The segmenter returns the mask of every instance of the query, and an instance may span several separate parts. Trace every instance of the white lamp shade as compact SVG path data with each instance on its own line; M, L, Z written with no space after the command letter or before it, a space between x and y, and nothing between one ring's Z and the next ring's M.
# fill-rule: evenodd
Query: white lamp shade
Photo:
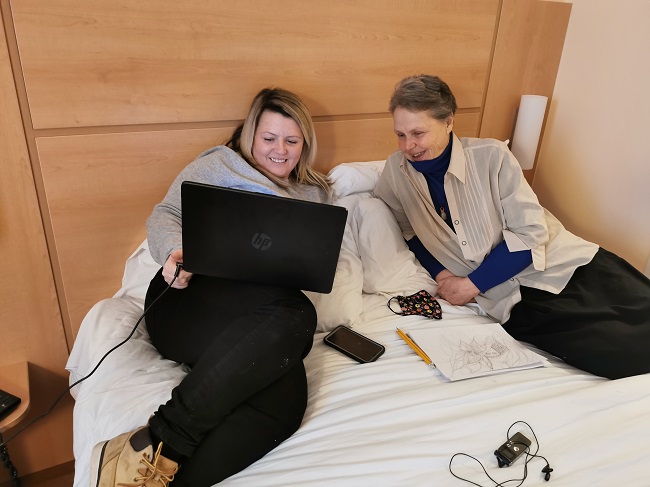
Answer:
M546 96L536 95L522 95L513 137L511 150L524 170L532 169L534 164L540 137L548 99Z

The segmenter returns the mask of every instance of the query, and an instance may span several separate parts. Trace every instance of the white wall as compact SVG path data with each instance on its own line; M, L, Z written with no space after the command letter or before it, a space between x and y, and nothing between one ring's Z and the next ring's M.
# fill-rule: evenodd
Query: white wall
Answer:
M533 187L543 205L560 219L569 230L618 254L640 270L644 270L650 251L650 0L574 0L557 79L537 164Z

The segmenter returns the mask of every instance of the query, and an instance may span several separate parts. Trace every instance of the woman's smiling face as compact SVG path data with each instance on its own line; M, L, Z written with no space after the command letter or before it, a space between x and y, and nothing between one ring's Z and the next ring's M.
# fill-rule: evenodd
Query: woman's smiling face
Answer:
M257 164L278 178L287 179L299 161L302 151L304 140L300 127L292 118L267 110L262 113L255 131L252 150L252 154Z
M398 106L393 113L394 131L398 139L399 148L407 159L414 162L433 159L440 156L449 143L449 135L453 126L453 118L445 120L439 120L431 117L427 111L418 111L414 112Z

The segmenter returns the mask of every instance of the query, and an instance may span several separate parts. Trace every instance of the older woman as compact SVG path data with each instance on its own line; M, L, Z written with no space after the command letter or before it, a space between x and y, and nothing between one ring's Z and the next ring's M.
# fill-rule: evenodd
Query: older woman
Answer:
M316 326L316 315L313 305L300 290L191 274L183 269L181 183L186 180L324 203L329 195L329 181L311 168L316 154L316 140L311 116L306 106L295 94L281 89L263 89L254 99L244 122L225 145L214 147L201 154L179 174L162 202L156 205L147 223L149 245L152 256L162 267L150 283L145 302L147 328L153 344L165 358L190 365L191 371L171 392L171 399L160 407L144 426L97 445L93 452L91 482L93 487L123 485L154 486L210 486L245 468L270 451L296 431L304 415L307 399L307 382L302 360L310 350Z
M457 108L455 98L448 85L436 76L420 75L404 78L396 87L389 104L400 149L388 159L375 192L392 210L412 251L437 282L439 296L455 305L476 302L514 337L543 349L586 371L612 379L650 372L650 281L621 258L568 232L557 219L540 205L536 196L524 178L518 162L504 143L493 139L459 138L453 133L454 116Z

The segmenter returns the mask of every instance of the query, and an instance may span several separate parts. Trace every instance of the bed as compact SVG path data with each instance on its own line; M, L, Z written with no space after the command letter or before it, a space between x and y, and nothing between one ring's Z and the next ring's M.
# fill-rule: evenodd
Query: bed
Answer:
M426 485L447 486L466 485L458 476L481 485L492 485L477 460L497 482L522 478L525 463L521 459L508 468L499 468L493 451L506 440L508 430L537 438L540 452L553 468L551 486L648 485L647 453L650 439L650 375L611 381L582 372L536 349L549 360L547 366L450 382L428 366L396 334L396 326L407 331L431 327L461 327L492 322L477 306L456 307L440 300L443 316L439 321L417 316L396 316L386 305L389 298L425 289L435 295L436 285L407 249L396 223L379 204L360 203L373 198L372 190L383 167L382 161L339 164L330 173L334 185L335 203L348 208L348 219L333 289L329 295L308 294L318 311L318 327L312 351L305 360L309 385L308 409L298 432L247 469L220 483L225 486ZM149 342L145 327L141 325L130 340L110 355L91 377L74 388L74 423L75 487L88 486L90 453L94 444L142 425L187 372L186 366L163 359ZM71 383L89 373L105 352L127 338L141 314L146 286L158 267L152 259L145 240L125 263L122 287L113 297L98 302L85 316L67 365ZM322 343L324 335L338 324L345 324L387 347L385 354L372 364L359 364ZM543 460L535 457L528 465L527 486L544 485Z

